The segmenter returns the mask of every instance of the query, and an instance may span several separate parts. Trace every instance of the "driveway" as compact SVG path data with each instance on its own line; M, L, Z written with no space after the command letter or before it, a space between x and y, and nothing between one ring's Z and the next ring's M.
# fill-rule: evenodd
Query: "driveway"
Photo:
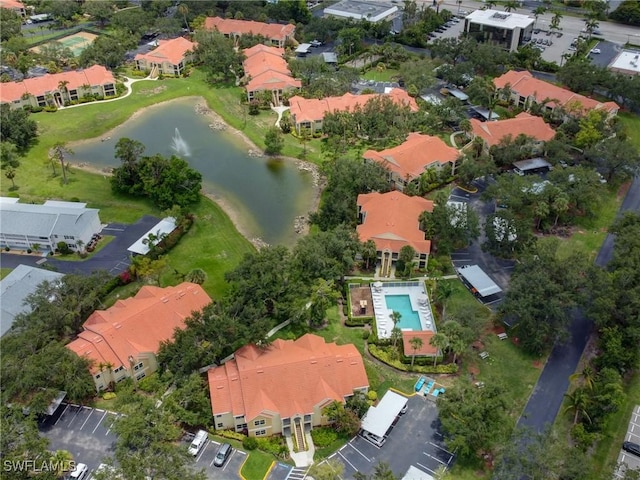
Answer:
M621 448L617 461L621 468L616 471L615 476L617 478L623 478L625 470L630 469L628 470L640 469L640 457L634 455L624 451ZM640 406L636 406L633 411L628 426L627 432L625 436L625 441L627 441L640 444Z
M486 305L494 309L501 303L508 288L512 271L516 261L498 258L482 250L482 244L486 238L482 230L480 237L466 248L453 252L451 256L454 267L458 268L464 265L477 265L497 284L502 288L503 292L480 300ZM495 210L494 202L488 202L481 199L481 195L488 186L487 180L479 178L471 183L479 190L472 194L457 188L453 189L449 197L450 201L466 203L476 211L479 217L481 229L489 215L493 214Z
M14 268L21 264L42 267L45 263L61 273L74 273L86 275L98 270L105 270L113 275L118 275L128 268L130 261L130 253L127 249L155 225L159 222L159 218L150 215L146 215L133 224L109 224L102 229L101 234L115 237L111 242L89 259L82 261L69 261L59 260L55 258L26 255L1 254L3 268Z
M587 319L581 309L574 309L571 313L571 322L568 328L571 337L564 343L555 345L517 425L527 425L537 432L541 432L547 424L553 423L561 406L564 395L569 385L569 376L574 373L587 342L592 326L591 320ZM640 210L640 178L635 178L620 208L619 214L627 210L634 211ZM614 239L612 234L607 236L595 260L596 265L604 267L608 264L612 257Z
M49 447L50 451L61 450L67 450L72 454L75 461L83 463L88 466L90 474L96 470L100 463L104 463L104 458L114 456L116 436L110 429L110 424L117 414L99 409L70 404L64 404L59 407L61 412L39 425L40 433L50 441Z
M455 455L445 449L442 435L439 431L438 411L434 402L420 395L414 395L408 399L408 410L406 414L399 417L388 436L386 441L382 447L378 447L358 435L330 457L343 463L345 467L343 478L352 479L355 473L371 474L378 462L385 462L390 466L397 478L401 478L412 465L432 475L440 466L451 467Z

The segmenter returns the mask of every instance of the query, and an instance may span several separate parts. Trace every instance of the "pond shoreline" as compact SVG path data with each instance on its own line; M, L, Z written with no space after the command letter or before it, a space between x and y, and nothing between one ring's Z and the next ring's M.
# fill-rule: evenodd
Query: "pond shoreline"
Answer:
M70 142L71 150L76 146L94 142L98 139L104 141L110 139L114 132L118 128L125 122L135 119L144 113L171 102L192 99L197 100L193 113L205 116L208 120L211 130L228 132L238 139L248 148L247 152L249 156L264 158L265 162L273 158L278 158L295 165L298 170L308 172L312 178L311 207L310 211L316 211L319 205L321 195L324 185L324 181L317 166L310 162L290 157L270 157L265 155L245 133L231 126L215 111L209 107L204 97L196 95L192 96L184 96L161 102L137 110L122 123L97 137ZM231 220L238 232L250 242L257 250L269 245L262 240L250 234L250 230L246 220L240 211L221 195L204 192L200 193L215 202ZM84 162L68 164L72 167L92 173L111 177L112 167L100 168L88 164ZM306 235L309 231L308 217L306 213L295 218L292 227L298 237Z

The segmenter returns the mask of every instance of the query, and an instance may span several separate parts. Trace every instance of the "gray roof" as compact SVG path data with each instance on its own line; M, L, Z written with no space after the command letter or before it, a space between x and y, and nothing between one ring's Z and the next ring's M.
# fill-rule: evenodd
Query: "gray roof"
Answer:
M33 267L24 265L19 265L0 282L0 303L1 307L0 316L0 336L4 335L11 327L14 319L19 313L28 312L28 307L24 305L24 301L28 295L32 294L41 283L45 281L52 281L62 278L63 274Z
M334 52L323 52L322 54L323 60L324 58L325 63L337 63L338 61L337 54Z
M484 297L502 292L502 289L477 265L468 265L458 269L459 274L475 289L480 296Z
M11 205L0 201L0 232L6 234L25 235L48 238L53 234L72 235L77 232L82 232L92 221L100 210L78 207L76 203L72 208L67 206L26 204L16 203Z
M553 166L549 162L542 158L539 157L535 158L529 159L513 162L513 165L518 168L522 171L532 170L542 168L550 168Z
M402 409L407 403L407 398L390 390L384 396L377 406L370 407L362 420L361 428L381 438L384 436Z

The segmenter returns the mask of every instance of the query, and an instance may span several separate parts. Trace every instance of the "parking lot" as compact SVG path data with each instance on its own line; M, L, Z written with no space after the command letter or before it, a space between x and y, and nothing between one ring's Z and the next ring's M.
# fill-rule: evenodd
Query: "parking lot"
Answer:
M616 473L616 478L622 478L624 474L624 469L640 469L640 457L638 457L621 449L618 458L618 464L620 467ZM640 444L640 406L636 406L633 411L628 426L627 432L624 440L635 443Z
M350 480L357 471L364 474L371 474L378 463L383 462L387 463L398 478L402 477L412 465L432 475L441 466L450 467L455 456L446 449L439 428L438 414L435 402L420 395L414 395L408 399L408 408L407 413L399 417L393 426L383 447L378 447L358 435L329 458L342 462L345 466L343 477Z
M240 479L240 470L247 456L246 452L240 450L234 449L223 467L217 467L213 465L214 460L220 443L210 439L205 446L196 457L196 461L194 467L197 470L203 469L209 479L230 480L236 480ZM185 441L185 446L188 444Z
M64 404L59 407L61 412L39 425L40 431L50 442L49 450L67 450L72 454L75 461L87 465L90 473L94 472L100 464L104 463L104 459L113 455L115 448L116 435L111 431L110 425L116 414L99 409L69 404Z

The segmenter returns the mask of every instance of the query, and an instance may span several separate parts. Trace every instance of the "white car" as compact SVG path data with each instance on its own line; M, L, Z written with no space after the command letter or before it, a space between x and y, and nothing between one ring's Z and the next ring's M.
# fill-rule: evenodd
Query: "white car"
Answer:
M594 54L600 54L601 52L601 50L597 48L595 48L591 50L591 53Z

